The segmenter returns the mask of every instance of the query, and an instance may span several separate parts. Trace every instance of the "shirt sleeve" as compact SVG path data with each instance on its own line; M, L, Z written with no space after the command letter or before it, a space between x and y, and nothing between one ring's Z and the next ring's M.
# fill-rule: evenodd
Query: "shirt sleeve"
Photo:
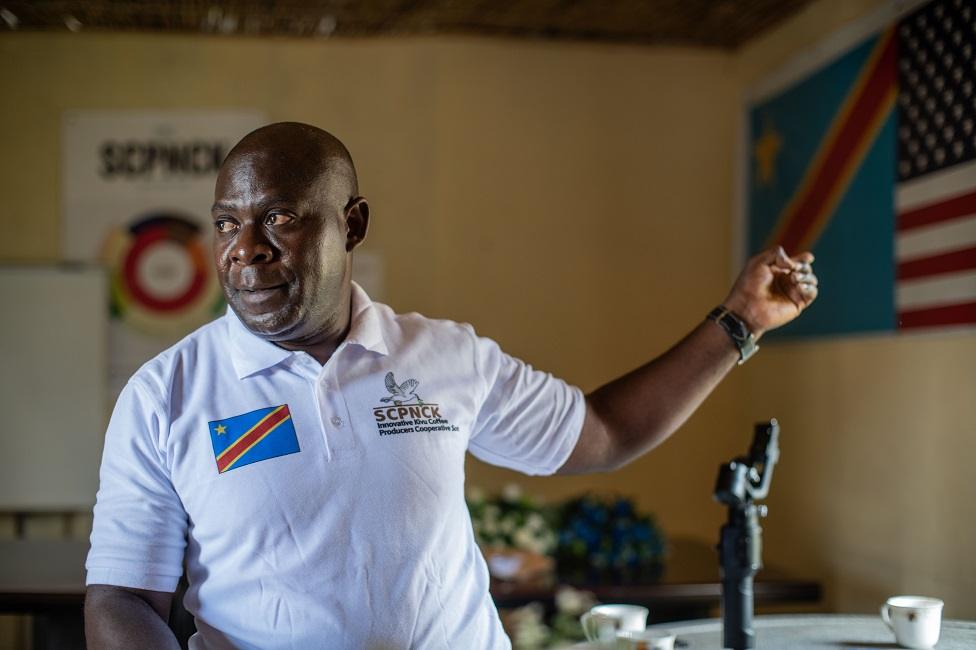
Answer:
M159 445L167 423L165 411L142 385L132 379L119 396L106 434L91 539L91 547L86 563L87 575L86 584L103 584L168 592L175 591L182 571L187 525L187 515L173 487Z
M475 336L475 366L486 386L469 443L469 452L483 461L529 474L547 475L556 472L567 460L575 447L581 432L585 413L585 400L581 390L504 353L493 340Z

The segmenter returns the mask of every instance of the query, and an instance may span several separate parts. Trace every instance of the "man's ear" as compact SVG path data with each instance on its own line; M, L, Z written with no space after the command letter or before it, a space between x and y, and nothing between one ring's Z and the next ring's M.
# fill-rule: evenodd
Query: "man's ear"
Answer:
M347 206L345 212L345 217L347 233L346 251L350 252L365 240L369 223L369 209L367 201L364 197L359 196L351 198Z

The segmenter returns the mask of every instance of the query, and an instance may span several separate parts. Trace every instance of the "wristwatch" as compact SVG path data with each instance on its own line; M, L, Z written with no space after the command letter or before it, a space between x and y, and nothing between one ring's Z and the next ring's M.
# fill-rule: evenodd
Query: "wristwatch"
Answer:
M718 306L707 315L707 319L715 322L725 330L738 350L740 355L738 365L742 364L758 351L759 347L755 336L742 319L733 312L722 306Z

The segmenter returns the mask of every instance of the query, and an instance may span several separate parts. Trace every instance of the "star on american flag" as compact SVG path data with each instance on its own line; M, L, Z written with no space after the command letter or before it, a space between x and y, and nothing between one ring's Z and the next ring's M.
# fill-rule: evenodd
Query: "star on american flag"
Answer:
M976 7L971 0L934 0L905 17L898 25L899 48L898 75L898 150L896 199L897 225L896 242L897 274L896 300L899 328L976 324L976 87Z

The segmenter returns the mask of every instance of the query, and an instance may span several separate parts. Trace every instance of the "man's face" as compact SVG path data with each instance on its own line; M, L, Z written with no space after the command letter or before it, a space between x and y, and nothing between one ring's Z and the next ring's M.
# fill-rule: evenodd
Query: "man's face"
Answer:
M277 157L257 153L242 155L224 165L218 177L212 215L214 223L214 255L217 274L229 304L248 329L266 339L277 342L299 342L316 336L333 325L342 306L348 305L350 258L347 248L345 200L328 172L320 173L318 164L304 170Z

